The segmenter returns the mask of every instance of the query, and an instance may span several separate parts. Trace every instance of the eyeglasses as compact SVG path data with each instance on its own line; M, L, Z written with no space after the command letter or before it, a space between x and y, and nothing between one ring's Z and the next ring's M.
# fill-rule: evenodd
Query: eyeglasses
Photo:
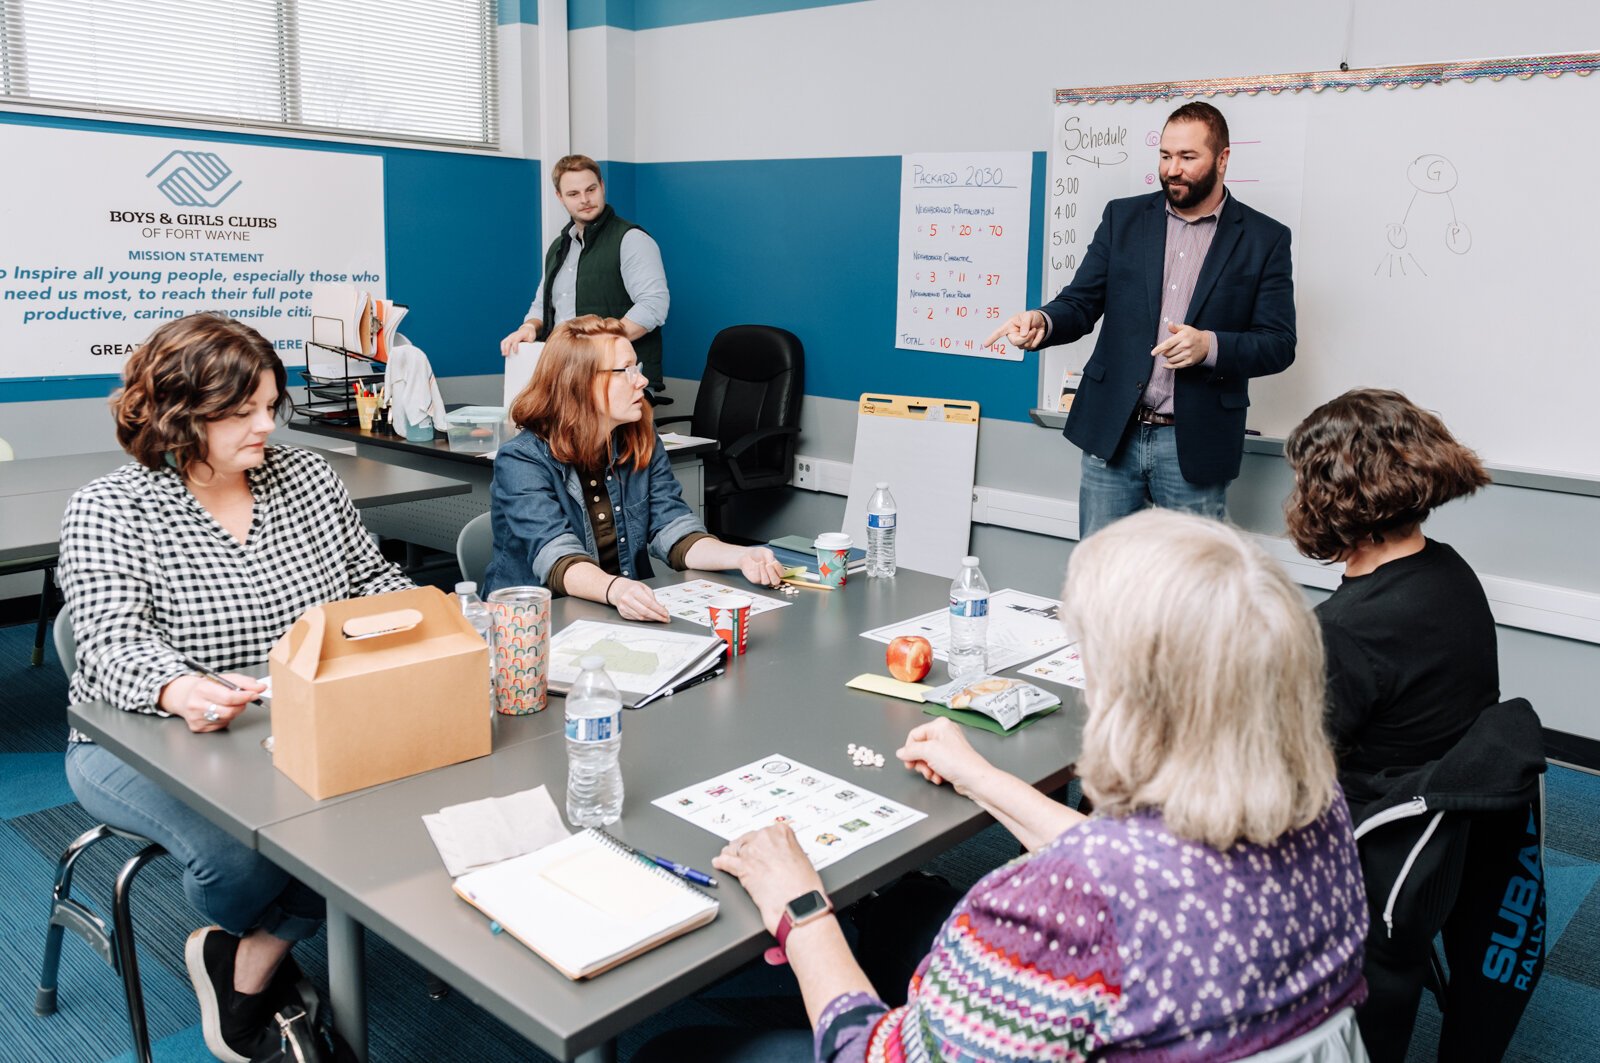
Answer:
M622 373L626 375L630 382L642 380L646 377L641 367L637 364L631 364L623 367L604 370L602 372L614 374Z

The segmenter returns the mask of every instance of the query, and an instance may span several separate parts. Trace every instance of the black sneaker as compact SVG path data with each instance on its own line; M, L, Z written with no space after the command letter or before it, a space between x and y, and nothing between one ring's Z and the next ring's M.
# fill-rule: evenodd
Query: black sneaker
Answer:
M186 964L199 1002L203 1035L208 1048L222 1063L248 1063L261 1052L270 1034L268 1027L271 1004L268 993L242 994L233 989L234 962L239 939L216 926L197 929L188 938L185 951Z

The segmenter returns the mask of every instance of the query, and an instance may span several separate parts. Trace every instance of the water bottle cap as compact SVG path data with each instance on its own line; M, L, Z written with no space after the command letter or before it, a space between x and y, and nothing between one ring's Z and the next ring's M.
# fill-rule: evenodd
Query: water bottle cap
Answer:
M887 490L889 485L887 481L878 481L875 486L877 490Z
M962 563L964 567L973 568L979 567L979 557L970 555L963 558Z
M605 665L605 660L603 656L596 654L583 656L580 661L580 665L583 670L589 671L602 670Z
M456 583L454 591L458 594L475 593L477 589L477 585L475 581L461 581Z

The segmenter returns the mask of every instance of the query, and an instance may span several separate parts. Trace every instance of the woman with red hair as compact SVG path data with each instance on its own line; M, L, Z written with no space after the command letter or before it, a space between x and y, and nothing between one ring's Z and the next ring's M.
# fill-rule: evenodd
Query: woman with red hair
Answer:
M534 584L615 607L624 619L668 621L670 615L643 581L653 575L650 554L675 569L738 570L753 583L776 587L783 572L770 549L727 544L710 535L683 499L643 395L647 382L620 322L588 314L563 323L552 332L531 381L513 403L509 417L526 430L498 451L491 488L494 553L485 578L486 588Z

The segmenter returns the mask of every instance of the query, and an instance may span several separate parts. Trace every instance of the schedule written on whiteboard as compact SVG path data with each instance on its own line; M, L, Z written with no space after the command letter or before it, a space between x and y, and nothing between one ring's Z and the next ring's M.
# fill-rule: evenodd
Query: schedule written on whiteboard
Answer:
M1032 163L1028 152L919 154L903 156L895 347L904 349L1019 361L1024 353L1002 341L991 349L981 345L1014 306L1024 305Z

